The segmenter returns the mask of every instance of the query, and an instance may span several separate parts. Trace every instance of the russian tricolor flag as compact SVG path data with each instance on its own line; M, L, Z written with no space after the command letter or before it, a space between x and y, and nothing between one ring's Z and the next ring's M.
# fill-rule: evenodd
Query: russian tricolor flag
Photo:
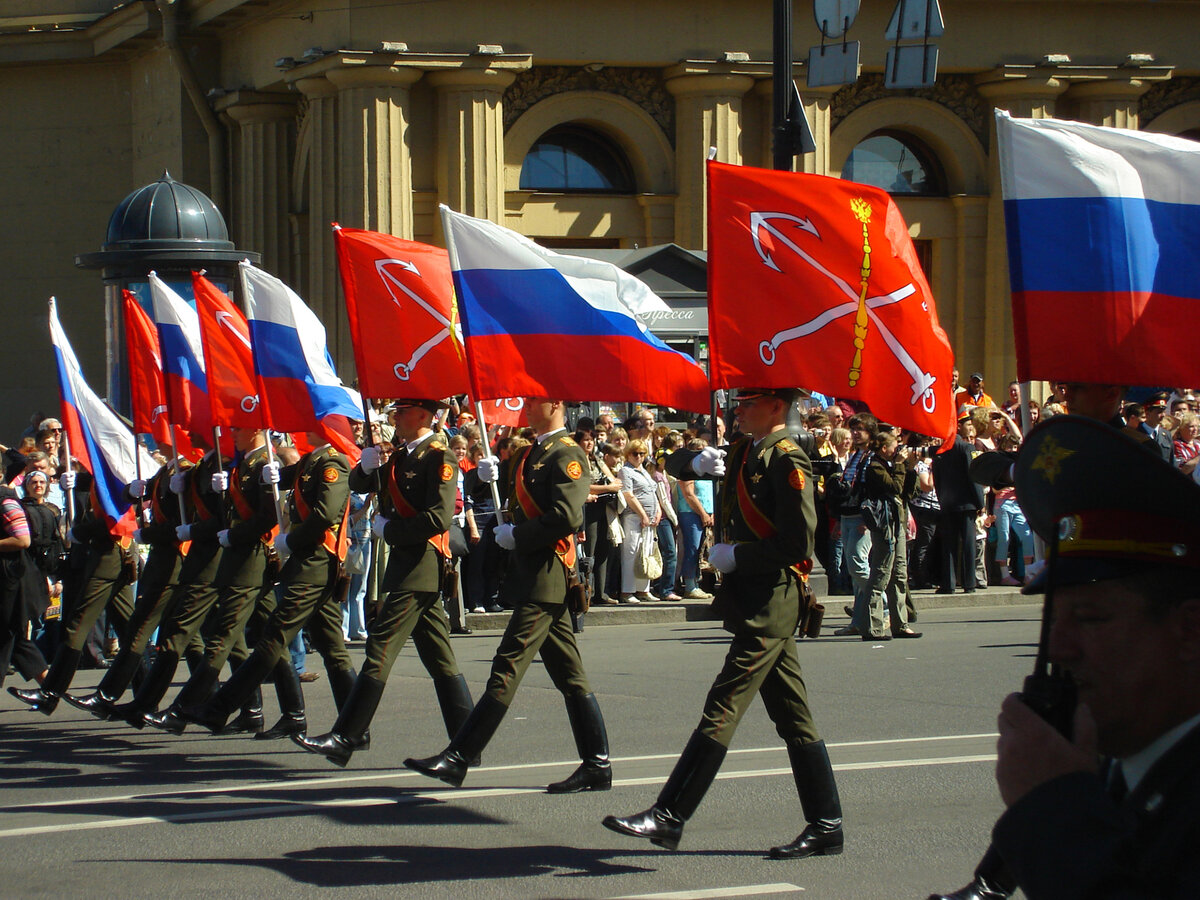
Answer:
M62 420L70 445L71 453L93 476L93 493L114 537L130 535L138 526L130 501L126 498L126 486L138 476L138 465L133 434L120 419L91 389L85 381L77 359L58 319L55 300L51 299L49 306L49 324L60 390ZM141 445L137 444L136 452L141 458L141 477L147 478L159 468L158 464Z
M186 429L208 435L213 425L211 406L208 395L199 321L196 310L154 273L150 271L149 280L155 322L157 326L170 422Z
M239 264L261 401L271 427L279 431L320 432L341 451L356 461L360 451L353 442L349 421L363 418L362 399L358 392L342 384L327 349L325 327L299 296L280 280L245 261Z
M442 214L472 382L472 397L482 400L528 396L570 400L647 401L698 412L710 408L707 376L689 355L673 350L649 331L636 315L667 308L666 303L639 280L607 262L555 253L512 231L494 223L453 212L443 205Z
M1200 285L1200 144L1184 138L1049 119L1017 119L997 110L997 128L1005 211L1019 378L1132 385L1187 384L1196 379L1193 331Z

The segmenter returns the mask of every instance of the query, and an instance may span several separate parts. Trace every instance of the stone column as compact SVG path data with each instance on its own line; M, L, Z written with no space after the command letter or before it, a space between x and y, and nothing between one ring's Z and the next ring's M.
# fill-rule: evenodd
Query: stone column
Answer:
M1139 126L1138 113L1140 98L1150 86L1149 82L1136 78L1109 79L1076 82L1070 85L1062 99L1073 102L1076 116L1079 120L1098 125L1136 130Z
M329 69L325 76L337 88L338 132L338 214L343 225L379 231L411 239L413 234L412 191L412 171L408 140L410 88L422 75L421 69L399 66L364 66Z
M226 97L221 109L236 125L236 153L233 177L233 212L231 228L236 246L262 253L262 268L287 281L293 280L289 217L291 206L289 192L296 131L296 104L294 98L284 95L237 92Z
M816 144L815 151L801 155L793 166L793 171L825 175L829 174L829 154L831 115L830 101L838 86L809 88L799 79L798 86L805 113ZM760 97L763 111L762 132L762 158L754 164L766 168L773 168L774 123L773 118L773 82L769 78L755 82L754 93Z
M426 78L437 90L436 184L440 202L459 212L501 223L504 217L503 92L516 79L513 72L500 69L465 67L460 69L432 72ZM434 233L440 233L440 216Z
M676 98L676 163L677 201L675 223L675 241L688 249L704 249L707 241L706 224L707 219L705 165L710 146L716 148L715 160L736 164L741 163L741 118L742 98L755 82L751 76L738 74L682 74L666 80L666 87Z
M1005 223L995 128L993 123L990 127L988 171L989 193L987 209L987 229L984 305L982 309L964 309L959 331L961 336L954 347L960 372L982 371L990 385L1004 384L1016 377L1016 357L1013 327ZM1001 71L978 76L977 83L980 92L995 108L1007 110L1015 117L1041 118L1054 116L1057 99L1067 87L1067 82L1055 76L1052 71L1031 72L1012 79Z
M341 323L336 257L330 225L338 218L338 156L337 89L327 78L317 76L298 79L294 85L306 97L308 104L302 128L306 144L307 166L303 173L307 197L304 271L305 299L326 325L331 351L340 367L350 349L348 331Z

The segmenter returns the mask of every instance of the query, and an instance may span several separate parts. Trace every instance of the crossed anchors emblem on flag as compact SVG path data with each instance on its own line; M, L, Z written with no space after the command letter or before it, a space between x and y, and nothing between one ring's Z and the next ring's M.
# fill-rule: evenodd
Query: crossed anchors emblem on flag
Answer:
M413 370L424 356L448 337L453 341L457 353L461 355L462 339L461 326L453 320L456 307L451 303L452 319L448 319L424 298L404 284L389 270L389 266L398 266L419 278L423 276L414 262L393 258L376 260L375 264L378 275L395 304L403 310L403 304L395 289L399 290L423 309L444 327L416 348L407 362L397 362L393 368L394 375L401 381L409 380Z
M805 250L774 223L779 220L793 223L796 228L821 240L821 235L809 218L782 212L750 212L750 228L754 245L764 265L779 272L783 271L762 242L761 234L764 230L776 241L793 252L802 260L831 281L848 298L846 302L826 309L808 321L781 331L759 344L759 357L766 366L774 365L780 347L787 342L818 332L833 321L854 313L854 352L848 376L849 386L854 387L861 376L862 356L870 324L874 325L883 341L912 379L910 406L919 402L928 414L936 409L936 397L932 387L937 379L921 367L875 313L878 308L901 301L917 291L911 282L886 294L869 296L871 246L868 230L872 209L869 203L860 198L851 201L851 211L861 224L864 256L860 272L860 284L858 290Z

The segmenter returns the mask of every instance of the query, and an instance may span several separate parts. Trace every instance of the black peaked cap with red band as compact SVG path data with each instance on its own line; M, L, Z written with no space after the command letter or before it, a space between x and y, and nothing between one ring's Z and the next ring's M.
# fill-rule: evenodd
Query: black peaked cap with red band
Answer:
M1200 569L1200 485L1136 441L1107 424L1082 416L1060 415L1040 423L1025 440L1014 468L1017 499L1031 528L1048 543L1059 536L1058 565L1052 576L1056 585L1082 584L1128 576L1162 566ZM1034 594L1044 588L1045 577L1039 577L1025 591Z

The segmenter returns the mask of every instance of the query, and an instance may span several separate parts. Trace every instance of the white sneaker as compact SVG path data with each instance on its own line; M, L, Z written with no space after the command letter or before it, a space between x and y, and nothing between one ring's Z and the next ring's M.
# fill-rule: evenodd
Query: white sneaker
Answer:
M473 607L472 612L475 613L485 613L486 611L483 606L478 606L474 608Z

